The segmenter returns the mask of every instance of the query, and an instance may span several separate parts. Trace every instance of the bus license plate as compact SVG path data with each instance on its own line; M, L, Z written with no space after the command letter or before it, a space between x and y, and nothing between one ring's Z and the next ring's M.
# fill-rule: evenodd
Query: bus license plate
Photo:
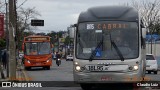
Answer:
M41 63L36 63L36 65L41 65Z
M109 67L110 66L97 65L87 65L86 68L87 70L92 71L107 71Z

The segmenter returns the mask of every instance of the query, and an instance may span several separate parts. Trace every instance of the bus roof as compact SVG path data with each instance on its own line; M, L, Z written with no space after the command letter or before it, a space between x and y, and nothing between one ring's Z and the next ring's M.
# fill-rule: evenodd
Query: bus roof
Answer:
M27 37L51 37L49 36L38 35L30 35L28 36L24 36Z
M50 38L52 38L50 36L36 35L31 35L24 37L24 42L44 42L45 41L50 42Z
M98 7L94 7L90 8L86 11L81 13L78 20L78 23L85 22L99 21L99 20L103 21L101 20L117 20L132 21L137 21L138 19L138 13L134 8L125 6L100 6Z

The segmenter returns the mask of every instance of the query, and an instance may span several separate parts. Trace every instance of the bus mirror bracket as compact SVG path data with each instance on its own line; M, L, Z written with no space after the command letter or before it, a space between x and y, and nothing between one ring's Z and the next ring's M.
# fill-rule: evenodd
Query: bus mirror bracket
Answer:
M146 38L146 28L142 28L142 37L145 38Z
M70 25L70 27L68 27L69 36L70 38L74 38L75 32L75 30L77 26L77 24L73 24L75 25Z
M24 52L24 42L22 45L22 49Z

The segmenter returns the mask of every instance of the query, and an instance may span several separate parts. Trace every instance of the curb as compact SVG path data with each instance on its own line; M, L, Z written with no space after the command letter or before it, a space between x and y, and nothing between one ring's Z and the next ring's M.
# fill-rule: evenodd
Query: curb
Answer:
M23 64L21 67L21 71L24 81L31 81L33 79L31 78L27 75L26 70L25 71Z
M29 81L29 79L27 75L26 74L25 70L23 68L22 73L23 75L25 80L23 81Z
M24 67L22 63L22 60L21 59L18 60L19 62L20 74L21 78L20 76L21 81L29 81L29 79L25 71Z
M16 68L16 78L13 78L7 77L6 73L7 74L6 70L3 69L3 67L1 68L0 66L1 71L0 69L0 74L4 75L0 77L3 77L1 78L0 79L0 81L28 81L27 78L27 76L24 70L23 65L22 65L20 60L18 60L18 64Z

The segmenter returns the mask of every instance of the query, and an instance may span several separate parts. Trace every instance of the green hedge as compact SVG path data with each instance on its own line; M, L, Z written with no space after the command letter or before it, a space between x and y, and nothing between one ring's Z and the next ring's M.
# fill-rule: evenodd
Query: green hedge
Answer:
M5 47L6 45L6 41L4 39L0 39L0 47Z

